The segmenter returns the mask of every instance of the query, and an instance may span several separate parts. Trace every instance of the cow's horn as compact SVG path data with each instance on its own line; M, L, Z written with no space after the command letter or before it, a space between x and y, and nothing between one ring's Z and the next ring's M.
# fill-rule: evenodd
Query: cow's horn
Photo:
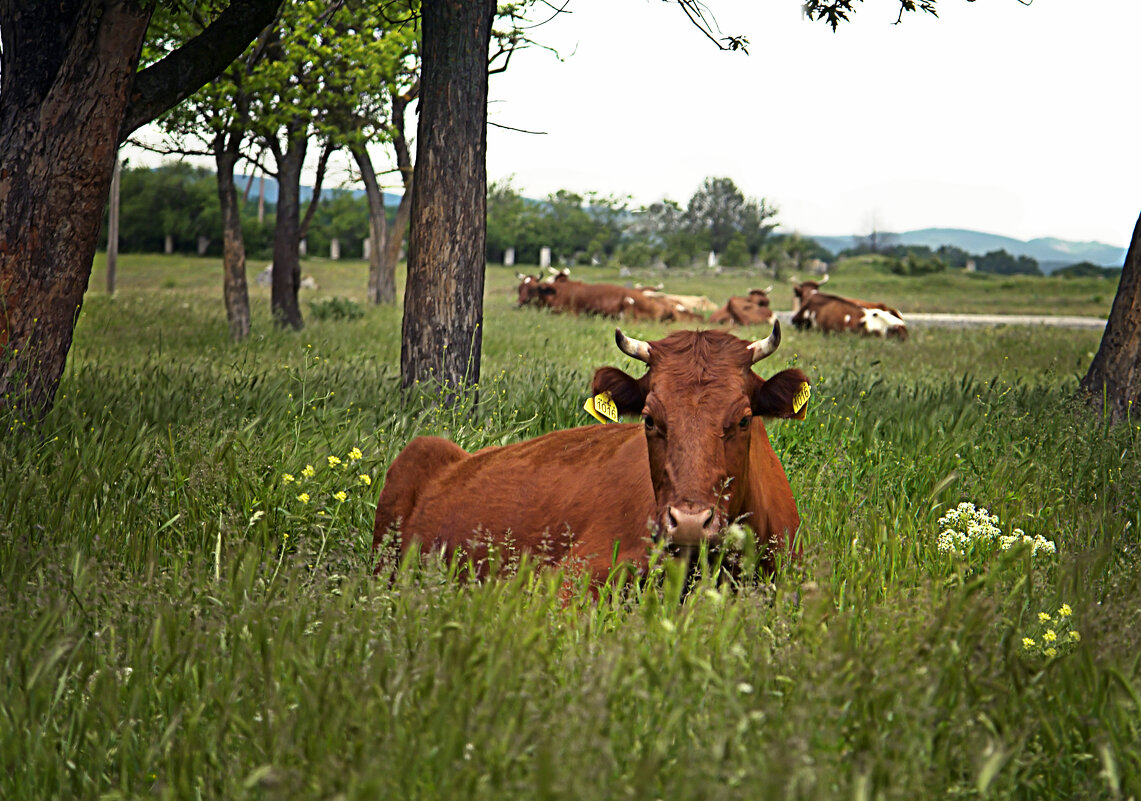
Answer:
M650 355L651 349L650 345L644 341L627 337L616 327L615 336L616 343L620 350L632 357L643 362L647 363Z
M753 363L758 362L771 355L779 346L781 339L780 325L779 320L774 320L774 325L772 333L766 338L762 340L758 340L748 345L749 349L753 350Z
M787 282L794 284L798 284L799 282L796 276L789 276L787 280L789 281Z
M820 286L821 285L828 282L829 278L829 274L825 273L823 277L819 282Z
M766 295L772 292L773 290L773 285L768 285L763 291Z

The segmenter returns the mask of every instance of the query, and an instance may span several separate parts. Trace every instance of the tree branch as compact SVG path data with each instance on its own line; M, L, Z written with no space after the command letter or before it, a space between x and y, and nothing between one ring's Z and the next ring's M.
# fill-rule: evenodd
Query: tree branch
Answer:
M135 77L130 99L119 134L119 142L123 141L133 132L183 100L218 75L235 60L264 27L273 21L282 0L233 0L229 7L203 32L159 61L140 71Z

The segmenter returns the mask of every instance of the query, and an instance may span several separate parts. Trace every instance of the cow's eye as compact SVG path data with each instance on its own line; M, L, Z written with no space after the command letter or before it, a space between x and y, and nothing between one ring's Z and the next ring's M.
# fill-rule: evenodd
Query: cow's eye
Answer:
M750 425L751 421L751 416L747 415L742 417L738 424L739 428L743 431L748 429Z
M653 417L649 415L644 415L643 420L646 431L651 431L655 430L655 421Z

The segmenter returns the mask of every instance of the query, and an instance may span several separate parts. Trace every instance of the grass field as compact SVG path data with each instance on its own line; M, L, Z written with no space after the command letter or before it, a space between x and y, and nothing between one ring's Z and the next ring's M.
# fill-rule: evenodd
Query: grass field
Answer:
M760 367L763 376L796 363L815 383L807 420L769 425L801 510L805 558L767 583L733 590L705 582L682 602L676 573L628 592L563 603L558 576L526 569L488 584L457 583L439 565L401 571L391 583L370 578L371 521L385 468L410 438L443 433L470 450L589 422L581 408L595 366L634 367L613 345L613 322L514 310L514 270L489 267L480 407L471 416L398 392L400 309L370 309L357 321L315 319L308 300L365 297L361 263L307 262L321 288L301 300L309 324L300 334L273 330L266 288L252 287L253 336L239 346L228 342L217 261L130 255L120 261L118 295L107 297L98 261L57 402L40 435L4 437L0 474L0 798L413 799L913 799L917 798L1124 799L1141 797L1141 478L1137 456L1140 420L1110 428L1072 397L1101 336L1094 332L1018 328L914 329L907 344L787 332L780 351ZM864 265L840 266L832 278L838 292L895 302L904 310L1107 314L1115 290L1105 281L939 275L923 279L891 277ZM991 510L1001 532L1052 541L1055 553L979 537L942 552L940 519L963 501ZM769 280L732 272L711 278L668 275L667 289L723 297ZM632 323L623 330L649 340L667 329Z

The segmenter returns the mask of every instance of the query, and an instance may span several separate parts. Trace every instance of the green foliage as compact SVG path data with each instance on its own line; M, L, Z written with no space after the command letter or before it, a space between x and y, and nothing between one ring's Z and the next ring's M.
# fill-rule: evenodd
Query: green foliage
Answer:
M1041 271L1036 260L1027 256L1014 256L1003 249L987 252L976 260L977 271L985 273L1007 275L1021 274L1030 275L1041 275Z
M888 269L894 274L906 276L920 276L944 271L947 266L938 256L932 254L928 248L926 253L916 250L909 250L901 257L888 259Z
M1052 273L1052 277L1060 277L1069 279L1076 278L1093 277L1100 278L1119 277L1121 273L1121 268L1104 267L1087 262L1080 262L1057 270Z
M357 302L348 299L339 297L331 297L319 300L311 301L309 305L312 318L320 320L346 320L350 321L359 319L364 316L364 310Z
M231 344L221 302L217 260L123 257L116 298L92 291L84 304L61 394L38 436L6 436L0 447L0 757L2 798L673 798L910 799L927 796L1050 799L1141 797L1141 612L1141 469L1138 420L1110 428L1071 399L1098 332L1019 328L952 330L915 327L907 344L787 332L762 376L796 363L814 382L807 420L772 422L768 429L801 509L804 557L768 582L731 589L704 579L681 600L683 578L668 562L654 580L589 596L555 572L520 568L488 583L456 580L461 568L431 561L372 578L371 519L386 468L412 436L440 433L473 450L589 422L581 409L593 367L626 362L613 346L613 322L513 310L513 269L488 268L483 400L472 416L436 405L431 389L404 399L398 389L400 310L370 307L352 327L315 319L302 336L271 327L266 288L251 287L257 339ZM1020 275L1005 281L946 272L911 280L851 262L837 268L838 290L982 310L1064 283ZM940 519L964 500L989 508L1003 523L1057 543L1049 558L1017 548L959 560L939 550ZM363 299L362 265L313 261L305 267L333 297ZM743 292L753 276L727 269L723 275L672 276L670 290L720 296ZM1075 295L1102 280L1075 278L1063 294ZM668 329L643 322L633 334L654 339ZM155 288L169 274L179 279L174 289Z

